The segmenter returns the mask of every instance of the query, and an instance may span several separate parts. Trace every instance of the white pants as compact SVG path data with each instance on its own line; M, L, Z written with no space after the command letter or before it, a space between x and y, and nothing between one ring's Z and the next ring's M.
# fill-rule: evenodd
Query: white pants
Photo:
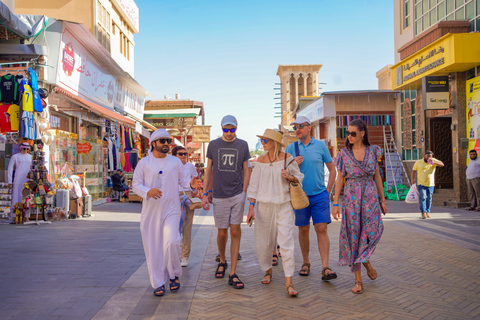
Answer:
M292 277L294 273L294 211L290 202L278 205L270 203L257 203L257 211L255 217L255 241L258 260L262 271L266 271L272 268L272 256L273 250L277 242L281 248L282 256L282 264L284 269L285 277Z

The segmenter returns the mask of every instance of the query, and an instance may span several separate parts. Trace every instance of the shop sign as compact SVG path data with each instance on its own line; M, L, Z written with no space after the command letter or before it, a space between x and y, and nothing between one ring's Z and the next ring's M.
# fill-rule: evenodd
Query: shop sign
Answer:
M468 150L476 149L480 153L480 76L471 79L466 81L466 107L467 129L467 136L469 139L469 145ZM469 161L469 156L467 153L467 166Z
M103 185L103 178L86 178L85 181L85 185L88 186L94 186Z
M77 142L77 154L80 155L87 155L92 151L93 147L91 143L87 141L82 141L82 140Z
M401 84L421 75L428 71L437 67L445 63L445 58L446 57L442 56L445 50L442 46L429 51L426 55L422 55L418 58L403 65L397 67L397 86L401 85ZM426 64L423 63L427 60Z
M113 110L116 81L114 76L108 72L106 68L89 52L87 47L75 37L71 30L64 25L62 35L60 47L60 58L58 62L57 77L56 84L74 94L105 107Z
M139 94L129 89L127 85L117 79L115 91L114 107L119 109L128 113L140 119L143 119L145 100L144 95Z
M117 0L118 3L127 16L131 22L135 27L138 32L139 29L139 10L137 6L133 0Z
M427 76L422 78L422 96L424 97L423 102L423 110L432 109L447 109L450 107L449 98L449 85L448 76Z
M69 132L61 130L56 130L57 129L53 130L49 130L50 133L55 136L65 138L74 139L78 139L78 135L74 133Z
M211 126L209 125L204 125L206 126L200 125L194 125L192 128L192 142L202 143L206 143L210 142L210 132Z
M186 147L194 149L197 149L201 147L201 143L197 143L192 142L188 143L187 143Z
M96 165L76 165L75 168L75 172L78 174L84 174L82 173L86 171L84 170L87 170L87 173L91 173L96 171L95 166Z
M300 116L304 116L308 118L311 122L316 121L317 121L324 118L325 116L324 101L323 97L320 97L309 104L302 110L297 113L297 117ZM335 116L333 115L326 115L329 116Z

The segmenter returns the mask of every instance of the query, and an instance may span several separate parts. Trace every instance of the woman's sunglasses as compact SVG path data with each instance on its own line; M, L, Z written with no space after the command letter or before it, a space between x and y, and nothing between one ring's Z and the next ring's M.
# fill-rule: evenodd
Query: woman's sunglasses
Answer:
M155 141L159 141L162 144L169 143L167 144L171 144L173 140L170 138L161 138Z
M185 156L189 154L186 152L180 152L176 154L179 156Z
M236 128L232 128L230 129L226 128L222 128L223 132L225 133L229 132L234 133L236 130Z
M260 139L262 143L267 144L269 141L269 139Z
M353 131L353 132L346 131L346 136L348 137L350 134L354 139L357 135L357 132Z

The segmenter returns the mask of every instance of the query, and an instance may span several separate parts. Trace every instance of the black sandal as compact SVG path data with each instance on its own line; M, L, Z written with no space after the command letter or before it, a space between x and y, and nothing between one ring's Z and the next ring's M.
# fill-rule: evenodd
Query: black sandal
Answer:
M178 277L175 277L175 279L170 279L170 291L173 293L177 292L180 288L180 282ZM175 287L177 288L174 288Z
M322 271L322 278L320 278L324 281L332 280L337 278L337 274L329 267L324 267ZM330 270L330 271L327 275L326 270Z
M163 296L165 293L165 285L162 285L162 286L155 289L154 291L154 295L157 296Z
M303 263L301 270L299 271L299 275L302 276L309 276L310 272L310 263ZM307 269L304 269L304 268L306 265Z
M272 266L277 266L278 264L278 257L277 255L273 255L272 264Z
M278 244L277 247L278 257L281 258L282 254L281 256L280 247Z
M217 269L215 275L216 278L224 278L225 276L225 272L228 267L228 266L227 262L223 263L220 262L217 267ZM219 271L219 270L222 266L223 267L223 271Z
M234 275L230 275L229 278L228 284L233 286L236 289L242 289L244 288L244 284L239 278L236 274L232 274ZM234 281L232 280L236 278L239 281Z

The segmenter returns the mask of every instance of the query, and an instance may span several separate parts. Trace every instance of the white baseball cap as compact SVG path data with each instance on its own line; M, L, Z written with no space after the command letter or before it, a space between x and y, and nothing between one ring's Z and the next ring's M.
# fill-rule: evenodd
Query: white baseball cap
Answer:
M311 121L306 117L304 116L300 116L298 117L297 117L295 121L290 124L291 125L297 125L305 123L308 123L308 125L311 125Z

